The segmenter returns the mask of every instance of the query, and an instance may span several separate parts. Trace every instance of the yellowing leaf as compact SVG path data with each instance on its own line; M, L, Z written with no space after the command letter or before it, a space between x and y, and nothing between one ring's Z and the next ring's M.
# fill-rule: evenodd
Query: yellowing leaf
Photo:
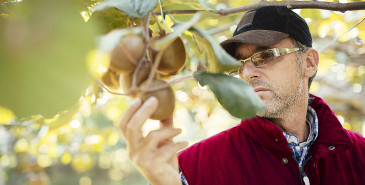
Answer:
M227 71L235 69L238 69L241 65L241 63L239 62L226 52L209 34L202 30L194 26L190 29L194 34L196 40L201 52L205 53L208 62L207 67L208 65L208 71L214 73Z
M176 24L176 26L172 29L175 31L169 34L165 37L153 43L153 46L158 49L161 50L165 49L167 47L178 37L184 32L194 25L196 22L200 20L201 14L200 12L199 12L195 14L194 17L187 22L181 23L181 22Z

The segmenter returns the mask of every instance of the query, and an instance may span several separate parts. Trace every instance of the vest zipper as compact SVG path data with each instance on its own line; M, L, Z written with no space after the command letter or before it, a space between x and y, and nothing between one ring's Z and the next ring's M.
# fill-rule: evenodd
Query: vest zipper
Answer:
M304 171L302 167L299 167L300 174L301 178L301 184L303 184L303 181L305 185L310 185L309 179Z
M312 156L309 156L305 161L303 165L303 167L301 167L298 163L298 166L301 178L301 184L303 184L303 181L305 185L310 185L310 182L308 177L305 172L303 168Z

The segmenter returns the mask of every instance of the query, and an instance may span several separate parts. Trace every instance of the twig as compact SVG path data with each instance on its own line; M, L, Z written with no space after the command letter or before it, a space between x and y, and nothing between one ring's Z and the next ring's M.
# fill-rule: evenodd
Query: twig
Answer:
M98 80L96 80L97 84L105 90L110 93L116 95L122 95L126 96L131 94L132 92L130 89L129 91L125 93L121 93L115 92L111 90Z
M152 14L159 28L160 32L163 32L163 30L155 14L153 12Z
M146 45L144 49L144 52L136 68L133 73L132 81L132 85L130 91L134 91L137 87L137 75L140 70L141 67L143 63L146 56L147 45Z
M157 86L146 89L145 92L149 93L150 92L158 91L159 90L170 86L178 83L188 79L193 79L193 75L189 75L184 77L183 77L172 81L165 84L164 84Z
M165 11L165 14L194 14L199 11L209 11L223 16L233 14L239 13L251 10L257 8L265 6L286 6L291 9L320 9L336 11L344 12L349 11L360 10L364 10L365 8L365 2L358 2L342 3L330 2L308 1L277 1L272 2L261 2L244 6L234 8L230 8L218 10L173 10ZM155 12L156 15L160 15L163 13L157 12Z
M320 52L324 50L330 46L334 43L341 37L350 31L365 20L365 17L363 18L349 29L343 33L332 40L333 41L328 42L328 44L323 47L317 50Z
M142 29L144 34L145 42L145 43L149 43L150 42L149 29L149 25L150 21L151 13L149 13L146 18L145 21L144 23L143 21L142 27L145 29Z
M162 7L161 0L159 0L160 14L162 17L163 23L165 26L165 20L163 16L163 11Z
M132 27L136 27L135 22L131 19L133 18L128 17L128 20L132 26Z
M130 91L132 91L133 92L136 88L138 91L137 86L137 75L140 70L141 67L146 57L148 48L149 48L150 44L149 27L150 20L151 14L152 13L149 13L146 18L144 24L143 22L142 27L145 29L141 29L144 31L144 36L145 46L143 50L143 54L141 58L138 62L138 64L136 68L133 73L132 81L132 85Z
M155 59L154 58L154 62L149 75L147 80L146 81L146 87L150 87L149 86L154 78L155 76L155 74L162 58L164 52L166 48L165 48L161 50L160 50L157 55ZM143 88L142 91L144 90ZM152 49L154 49L153 47Z
M230 24L224 26L211 29L206 32L210 35L213 35L226 30L230 28L230 27L238 24L239 23L239 19L236 19L238 20Z

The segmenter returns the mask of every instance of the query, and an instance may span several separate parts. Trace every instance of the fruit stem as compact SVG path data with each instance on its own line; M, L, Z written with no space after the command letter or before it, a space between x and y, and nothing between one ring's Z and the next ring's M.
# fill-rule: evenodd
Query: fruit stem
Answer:
M146 87L150 87L149 86L154 78L155 76L155 74L162 58L164 52L166 48L162 49L164 50L159 51L155 59L149 75L147 80L146 81L146 85L147 83Z
M182 77L174 80L165 84L164 84L157 86L146 89L145 92L148 93L160 90L161 89L165 88L178 83L188 79L193 79L193 75L187 75L189 76Z
M124 93L121 93L115 92L111 90L98 80L96 80L97 84L105 90L110 93L116 95L122 95L126 96L131 94L133 92L132 89L132 87L128 92Z
M132 81L132 85L130 91L134 91L137 87L137 75L146 57L147 52L148 44L147 44L144 49L143 51L144 51L142 56L140 60L139 62L138 60L138 64L136 68L133 73Z
M164 31L161 26L158 19L154 13L152 13L153 16L156 22L161 33L164 33Z
M159 3L160 7L159 5L161 15L163 19L162 18L163 21L164 26L165 24L165 20L163 16L164 15L163 12L161 1L162 0L159 0Z
M130 23L132 26L132 27L136 27L136 25L132 18L128 17L128 19Z
M145 28L141 30L143 30L144 37L145 39L145 43L149 43L150 41L149 31L149 27L151 14L150 12L145 19L145 23L141 25L143 26L141 27ZM145 49L147 49L146 47Z
M145 23L142 23L142 27L144 38L145 43L146 43L144 48L143 49L143 54L139 61L138 61L136 69L134 71L132 79L132 85L130 91L134 91L136 88L138 91L137 86L137 75L146 57L148 48L149 48L150 42L149 30L149 26L151 14L150 12L145 19Z

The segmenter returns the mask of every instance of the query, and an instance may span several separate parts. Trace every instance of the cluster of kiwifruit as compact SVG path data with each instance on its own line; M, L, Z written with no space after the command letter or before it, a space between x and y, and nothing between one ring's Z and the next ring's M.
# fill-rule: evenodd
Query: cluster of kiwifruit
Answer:
M151 119L160 120L164 120L168 118L172 115L175 105L175 99L173 90L170 86L154 91L145 91L148 89L154 87L162 86L167 83L162 79L176 75L179 70L185 65L186 54L184 45L182 41L179 37L172 42L164 51L157 51L152 48L147 49L148 54L144 55L146 44L144 37L136 34L131 34L122 38L117 46L112 51L110 55L110 65L107 72L104 73L101 79L104 85L113 90L121 90L129 96L133 98L139 97L144 101L153 96L157 98L160 104L151 117ZM156 72L150 84L147 80L151 72L152 67L159 52L163 52ZM151 37L150 42L152 43L166 36L164 33L157 36ZM133 76L136 71L136 75L135 84L137 88L131 91ZM137 72L136 70L139 62L142 62Z

